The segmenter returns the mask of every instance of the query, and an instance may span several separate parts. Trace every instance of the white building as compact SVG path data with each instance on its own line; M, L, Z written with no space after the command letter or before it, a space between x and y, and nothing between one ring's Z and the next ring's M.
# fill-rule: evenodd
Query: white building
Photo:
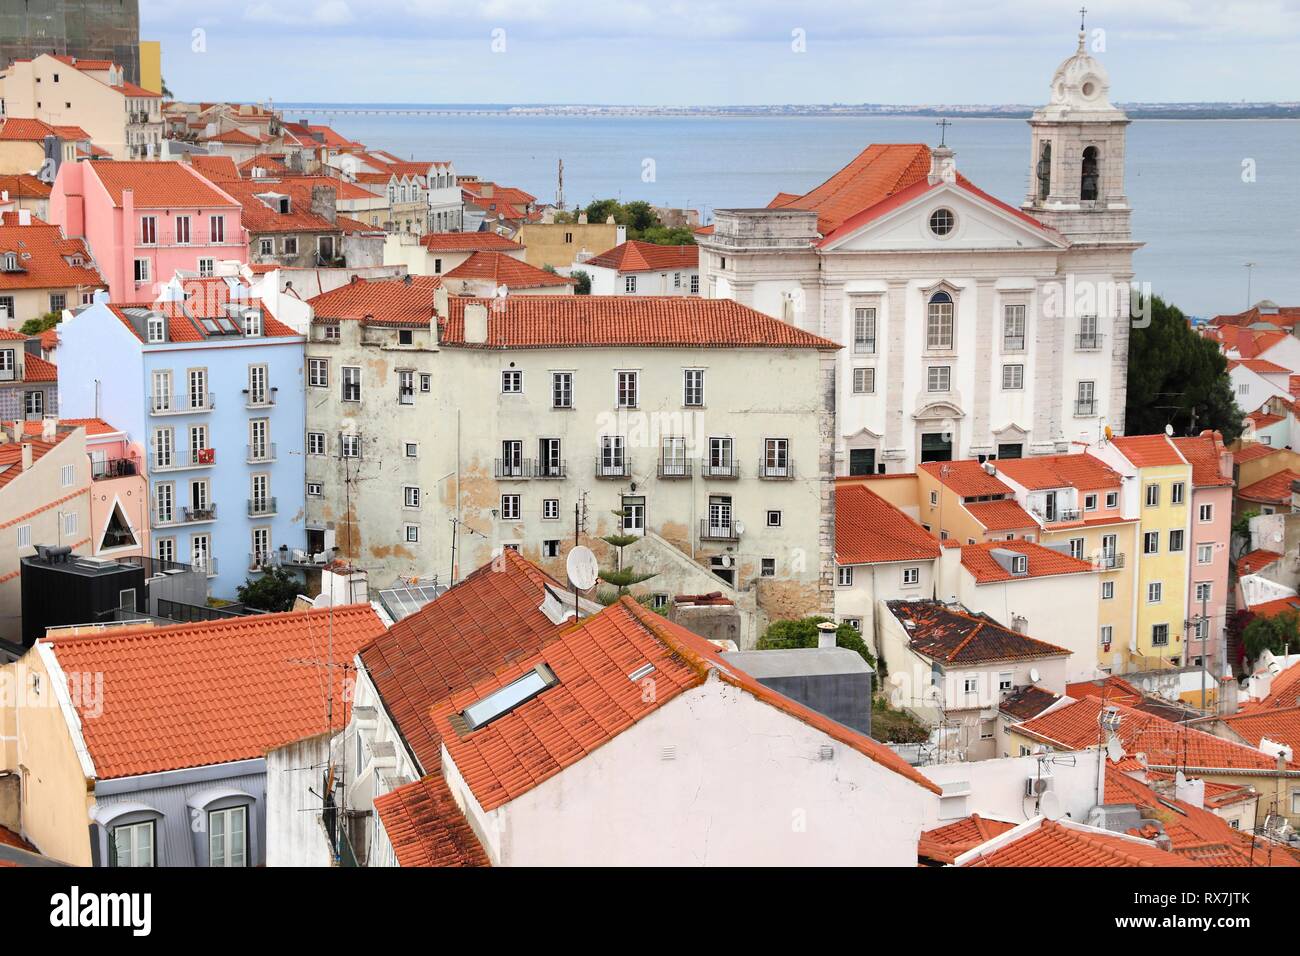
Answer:
M735 300L844 344L838 379L837 475L912 471L918 461L1001 455L1009 457L1065 451L1072 439L1095 439L1105 424L1122 432L1126 385L1129 295L1133 251L1124 186L1125 114L1110 104L1106 69L1085 51L1082 33L1077 52L1061 64L1052 80L1051 102L1031 118L1030 194L1018 209L983 192L958 173L952 148L911 145L871 145L822 185L801 196L781 194L766 208L715 210L715 232L699 237L703 295Z
M699 247L694 245L670 246L630 240L599 255L575 260L570 270L584 270L591 278L591 295L637 295L644 296L699 295Z

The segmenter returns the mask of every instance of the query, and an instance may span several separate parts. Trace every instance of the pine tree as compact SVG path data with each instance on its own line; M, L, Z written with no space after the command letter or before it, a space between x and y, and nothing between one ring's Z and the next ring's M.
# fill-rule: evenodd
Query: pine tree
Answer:
M600 569L600 580L614 589L605 588L596 595L600 602L607 605L612 604L622 596L630 594L632 586L654 577L656 573L642 573L626 562L623 550L639 540L641 536L624 533L609 534L601 539L615 549L616 562L615 567ZM622 521L626 516L626 510L616 509L612 513Z

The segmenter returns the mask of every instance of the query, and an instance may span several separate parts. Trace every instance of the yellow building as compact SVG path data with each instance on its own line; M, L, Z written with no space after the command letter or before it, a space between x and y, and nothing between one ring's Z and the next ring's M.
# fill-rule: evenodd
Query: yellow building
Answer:
M140 86L145 89L161 95L163 91L161 64L161 46L160 41L151 41L143 40L139 42L140 58Z
M584 214L580 214L580 221L576 223L523 223L517 238L526 248L525 262L538 268L552 267L567 273L568 268L574 264L580 253L587 253L594 257L623 243L626 238L626 227L614 224L612 217L604 223L587 223Z

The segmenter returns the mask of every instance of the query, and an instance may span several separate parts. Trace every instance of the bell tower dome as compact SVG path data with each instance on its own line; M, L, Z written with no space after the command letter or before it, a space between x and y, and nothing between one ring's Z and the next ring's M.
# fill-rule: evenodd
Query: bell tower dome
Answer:
M1049 103L1035 111L1029 121L1031 132L1030 188L1022 209L1080 245L1131 241L1129 204L1124 193L1124 160L1126 128L1130 122L1125 113L1110 102L1109 74L1102 63L1087 50L1087 34L1081 23L1076 52L1061 63L1052 78Z

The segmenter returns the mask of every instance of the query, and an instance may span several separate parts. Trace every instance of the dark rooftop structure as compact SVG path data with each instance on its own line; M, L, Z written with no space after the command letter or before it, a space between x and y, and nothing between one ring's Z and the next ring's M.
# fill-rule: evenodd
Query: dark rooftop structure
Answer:
M722 652L723 660L744 671L764 685L843 725L870 736L874 671L858 652L832 645L815 647Z

